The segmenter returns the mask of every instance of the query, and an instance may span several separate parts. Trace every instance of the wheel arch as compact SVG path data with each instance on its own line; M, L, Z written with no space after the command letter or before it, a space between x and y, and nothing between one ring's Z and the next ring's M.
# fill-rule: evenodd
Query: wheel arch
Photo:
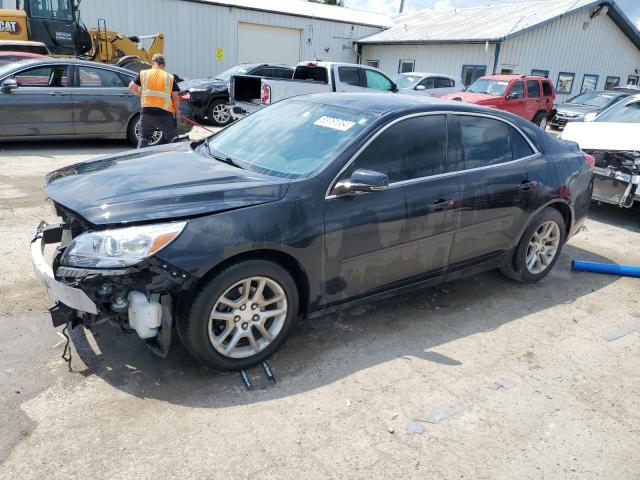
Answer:
M554 208L560 213L564 220L565 226L565 232L566 238L568 238L573 224L573 212L569 204L563 200L557 199L551 201L540 208L536 214L543 210L545 208Z
M292 277L295 282L298 289L300 314L304 316L308 313L310 301L310 291L309 280L307 274L301 265L294 257L289 254L279 250L269 249L258 249L237 253L227 258L213 267L207 272L191 287L190 292L183 301L187 306L190 302L190 298L198 291L200 287L208 282L220 272L231 265L249 260L264 260L273 262L286 270Z

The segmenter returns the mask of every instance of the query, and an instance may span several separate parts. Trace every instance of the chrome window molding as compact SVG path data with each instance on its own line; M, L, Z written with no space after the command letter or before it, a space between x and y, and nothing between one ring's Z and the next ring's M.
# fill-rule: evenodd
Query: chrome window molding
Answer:
M438 115L450 115L484 117L500 121L514 128L526 141L534 153L528 156L497 164L460 170L395 182L388 184L390 188L428 181L475 171L496 168L531 159L541 155L539 151L526 134L516 125L510 121L491 114L471 112L439 111L434 111L430 112L423 112L411 114L401 117L385 125L379 130L358 150L338 173L325 193L325 200L347 196L345 195L337 195L331 193L342 176L345 172L369 145L380 135L390 127L404 120L425 116ZM448 152L448 136L449 128L446 129L447 141L447 154ZM357 192L360 193L372 193L370 192Z

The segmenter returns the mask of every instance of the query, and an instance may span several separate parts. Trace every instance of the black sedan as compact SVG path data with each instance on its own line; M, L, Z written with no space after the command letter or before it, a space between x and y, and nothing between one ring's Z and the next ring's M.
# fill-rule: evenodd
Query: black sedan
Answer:
M190 104L195 116L199 119L207 118L213 124L217 126L225 126L233 120L227 106L229 102L229 85L231 77L235 75L248 75L271 78L292 78L294 69L289 66L278 64L241 64L227 70L216 76L205 79L195 79L183 81L180 85L181 89L190 93Z
M41 225L30 247L37 273L57 304L52 311L54 324L81 323L88 327L108 317L125 328L134 330L158 352L166 355L173 324L187 349L204 364L220 369L241 369L262 361L279 347L300 317L321 315L327 311L494 268L521 282L538 282L551 271L565 242L577 231L588 213L592 186L591 160L572 143L552 138L537 127L509 113L456 102L362 93L312 95L278 102L200 142L177 144L124 153L64 168L50 174L45 189L63 220L60 225ZM42 249L46 243L59 243L52 266L43 259Z
M128 86L135 76L133 72L119 67L74 59L43 58L35 60L27 60L9 64L0 68L0 140L49 140L87 138L116 139L127 139L133 146L138 144L141 101L129 91ZM193 128L189 121L192 116L188 102L180 101L180 113L186 120L178 120L178 134L186 134ZM158 130L153 137L152 144L160 142L162 133ZM181 100L186 100L185 94L181 93Z
M556 113L549 123L550 127L555 129L564 128L568 122L584 122L587 115L591 114L594 116L623 99L631 95L628 91L591 91L582 93L555 107Z

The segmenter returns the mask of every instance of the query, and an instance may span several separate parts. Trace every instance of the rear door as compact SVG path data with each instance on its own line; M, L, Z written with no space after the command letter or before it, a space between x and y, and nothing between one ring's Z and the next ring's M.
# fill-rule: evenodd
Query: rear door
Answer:
M459 186L454 164L449 162L456 157L447 153L447 125L445 115L426 115L401 120L379 133L336 180L347 180L356 169L368 169L388 174L390 184L388 190L342 196L329 195L326 200L325 221L325 252L328 304L334 303L442 271L447 265L457 217L456 205L459 199Z
M434 96L439 96L444 95L449 93L453 93L456 91L455 86L455 80L445 77L434 77L434 90L430 93Z
M458 143L461 169L460 175L461 209L458 226L453 242L450 261L453 266L464 266L493 258L513 247L531 213L535 209L538 193L544 187L540 182L545 176L546 163L544 157L538 153L521 133L510 124L496 117L460 114L457 118L459 126L449 140Z
M394 85L393 81L380 72L367 68L363 68L362 71L365 89L370 90L375 90L387 92L392 92Z
M335 77L334 78L336 82L335 89L336 92L359 92L363 91L363 81L360 68L356 66L348 66L340 65L336 67Z
M73 108L71 92L69 87L71 67L67 64L56 63L51 65L43 65L22 70L8 77L1 79L14 78L20 87L8 93L0 93L0 137L4 137L73 135Z
M526 83L526 96L527 94L525 118L532 121L536 115L538 111L542 109L541 100L541 88L540 81L536 79L532 80L527 80Z
M103 135L107 136L125 134L129 120L134 112L139 110L139 99L129 91L128 86L133 77L106 68L81 65L76 65L76 82L73 92L74 131L79 135Z

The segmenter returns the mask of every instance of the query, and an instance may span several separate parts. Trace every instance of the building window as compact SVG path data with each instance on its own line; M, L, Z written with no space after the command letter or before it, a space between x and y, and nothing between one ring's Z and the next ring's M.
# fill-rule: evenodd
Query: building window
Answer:
M366 63L367 66L375 68L379 68L379 60L367 60Z
M627 85L638 85L639 81L639 77L635 75L630 75L629 77L628 75Z
M566 72L560 72L556 88L557 92L563 94L568 94L572 91L575 74Z
M468 86L475 82L479 78L485 75L487 69L486 65L463 65L462 70L462 80L464 85Z
M585 74L583 78L583 81L581 89L581 93L584 92L592 91L596 90L599 76L590 74Z
M531 75L533 76L537 76L548 77L549 75L549 70L536 69L532 69L531 71Z
M401 59L399 62L398 73L402 74L403 73L415 72L415 60L405 59Z
M606 79L604 90L610 90L614 88L615 87L619 86L620 82L620 77L608 76Z

